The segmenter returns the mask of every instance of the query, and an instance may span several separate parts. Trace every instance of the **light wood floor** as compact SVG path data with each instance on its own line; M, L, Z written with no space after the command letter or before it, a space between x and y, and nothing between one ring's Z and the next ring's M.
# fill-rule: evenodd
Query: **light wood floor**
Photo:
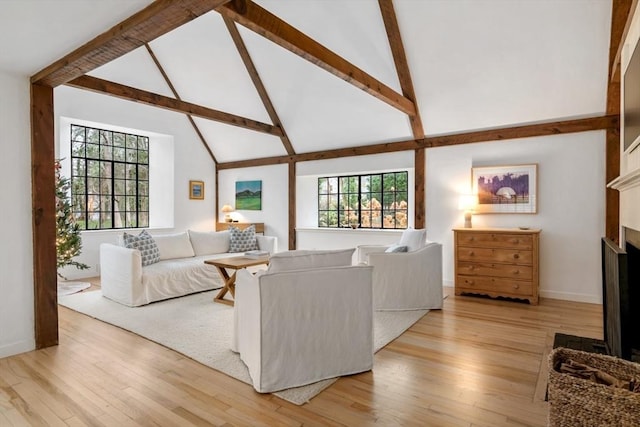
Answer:
M259 395L249 386L138 336L64 308L60 308L60 346L0 359L0 425L57 425L61 426L98 425L113 426L306 425L393 426L398 425L445 426L545 426L548 406L544 399L546 380L546 359L556 331L602 339L600 306L544 299L539 306L452 295L446 299L443 311L432 311L400 337L376 354L373 371L343 378L305 405L297 406L270 395Z

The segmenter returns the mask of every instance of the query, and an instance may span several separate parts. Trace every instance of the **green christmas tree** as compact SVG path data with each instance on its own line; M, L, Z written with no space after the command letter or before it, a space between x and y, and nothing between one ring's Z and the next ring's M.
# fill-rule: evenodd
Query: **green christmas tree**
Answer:
M70 183L70 179L61 175L61 165L59 160L55 160L56 187L56 247L58 276L64 279L66 279L59 271L60 268L70 265L74 266L79 269L89 269L88 265L72 260L81 253L82 244L79 226L75 221L69 196Z

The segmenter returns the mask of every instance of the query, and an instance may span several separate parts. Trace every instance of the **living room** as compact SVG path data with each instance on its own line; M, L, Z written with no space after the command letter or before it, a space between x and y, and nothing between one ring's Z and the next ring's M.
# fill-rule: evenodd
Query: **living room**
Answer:
M394 1L425 130L430 137L559 121L558 130L524 138L502 136L474 143L403 150L322 160L308 159L297 161L292 179L289 162L234 168L232 163L288 155L283 138L197 118L193 119L208 143L207 149L185 115L64 85L55 88L56 157L63 157L69 142L63 123L76 123L137 132L163 139L173 163L161 172L171 178L163 188L165 208L153 231L163 234L188 230L211 231L223 216L222 206L234 202L236 181L262 180L262 208L258 211L237 210L230 215L241 222L264 222L267 235L277 237L280 250L288 249L293 236L297 249L353 247L365 243L393 243L402 232L340 229L317 230L317 177L407 170L414 188L418 151L424 161L424 223L429 239L443 244L443 284L450 289L454 281L454 245L452 229L464 225L463 212L457 207L460 194L468 192L473 168L529 164L537 164L537 211L529 214L473 215L473 227L526 227L540 230L540 294L541 298L596 304L602 301L599 241L606 231L606 123L581 131L570 130L569 121L606 116L611 2L587 2L579 13L569 2L543 6L526 2L517 6L453 8L456 13L428 18L427 4L412 10L409 2ZM403 113L241 27L242 33L296 154L413 140L413 129ZM182 99L267 123L272 122L218 15L197 20L149 44ZM383 25L365 25L380 14L377 3L347 3L345 12L313 3L317 21L305 19L304 7L274 1L258 3L399 90L398 81ZM3 179L16 184L5 193L9 224L5 242L32 240L31 205L31 166L28 79L18 71L0 69L2 127L14 148L3 162ZM0 334L1 357L34 349L32 246L3 244L2 325L15 325ZM92 76L167 96L174 96L146 48L140 48L88 73ZM121 231L83 232L83 253L78 259L91 267L87 271L64 270L66 277L77 279L99 275L99 244L114 241ZM111 15L113 22L94 22L105 29L147 5L143 0ZM440 32L456 23L448 52L427 40L441 40ZM204 199L189 199L189 184L193 179L204 182ZM49 53L30 76L72 49ZM416 199L410 190L409 226L416 226ZM434 56L451 67L433 70ZM361 31L349 30L354 18L363 25ZM498 22L505 27L486 29L487 22ZM72 47L92 39L89 32ZM333 22L332 31L326 31L322 23ZM565 34L568 21L572 26L571 36ZM552 15L563 25L544 17ZM216 170L216 163L229 164Z

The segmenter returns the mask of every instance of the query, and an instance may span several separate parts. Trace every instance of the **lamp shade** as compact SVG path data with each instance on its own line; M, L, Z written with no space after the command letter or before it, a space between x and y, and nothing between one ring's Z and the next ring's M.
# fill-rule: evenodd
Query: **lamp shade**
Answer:
M477 195L471 194L462 194L459 196L458 207L461 210L473 210L476 206L478 203L478 199Z
M225 204L222 208L222 212L226 213L233 212L234 210L234 209L231 205L227 204Z

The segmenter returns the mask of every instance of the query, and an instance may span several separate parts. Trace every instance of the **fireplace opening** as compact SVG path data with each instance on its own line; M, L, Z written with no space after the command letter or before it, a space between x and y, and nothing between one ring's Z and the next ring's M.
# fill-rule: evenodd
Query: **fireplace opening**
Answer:
M602 271L603 293L603 317L604 343L608 353L614 356L629 360L640 361L640 232L629 228L624 228L624 250L608 238L602 238Z

